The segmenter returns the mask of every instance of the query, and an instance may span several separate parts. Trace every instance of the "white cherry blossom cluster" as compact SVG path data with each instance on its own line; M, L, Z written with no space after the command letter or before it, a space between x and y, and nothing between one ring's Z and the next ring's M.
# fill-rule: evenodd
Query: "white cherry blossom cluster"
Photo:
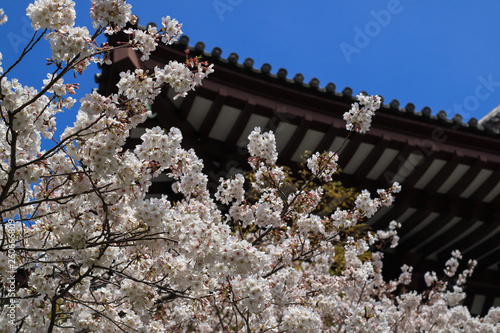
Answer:
M430 287L434 285L438 280L438 278L435 272L433 271L431 272L427 272L424 274L424 278L427 286Z
M203 165L203 161L196 156L192 150L187 152L181 148L177 148L176 153L181 155L179 156L173 155L170 175L175 179L179 179L173 184L172 189L177 193L181 193L189 197L195 197L204 198L209 195L206 188L208 181L208 177L202 173Z
M37 0L28 6L26 13L32 22L32 27L36 30L41 29L58 30L64 27L71 27L74 25L74 21L76 17L75 4L72 0Z
M445 267L444 272L447 276L451 277L455 275L457 271L459 264L459 260L462 259L462 256L460 252L461 251L455 250L452 253L452 257L445 263Z
M0 25L1 25L5 24L8 20L8 16L7 16L2 8L0 8ZM1 69L0 71L1 73Z
M148 26L147 31L140 30L136 29L130 29L123 31L128 34L133 35L133 39L131 42L134 50L139 50L142 54L140 60L144 61L149 59L150 53L156 49L157 44L156 40L157 36L157 28L154 26Z
M308 333L321 332L321 317L310 308L301 306L294 306L288 308L283 314L283 328L287 331L291 332L304 333Z
M308 216L301 215L297 220L297 224L300 234L307 237L310 233L319 234L325 234L325 225L323 221L320 217L316 215Z
M175 19L171 19L170 16L167 16L162 18L162 26L163 26L160 32L163 32L162 38L162 42L168 45L170 45L174 42L178 40L178 39L182 33L182 29L181 31L182 24L181 24Z
M234 200L236 205L240 204L244 200L245 192L243 187L244 183L244 176L238 173L233 179L229 180L225 180L224 178L220 178L220 184L214 197L224 204L228 204Z
M108 31L118 31L123 28L132 19L131 8L133 7L124 0L91 0L92 6L90 10L90 16L93 21L93 26L95 30L100 26L104 27L111 26L113 29Z
M49 39L50 45L52 52L52 60L69 62L73 58L81 53L82 59L92 53L94 47L89 32L86 27L81 28L79 27L68 27L63 27L56 31L52 31L45 36L45 39Z
M137 69L133 72L128 71L120 73L120 79L117 85L119 93L123 95L128 99L138 99L146 103L152 103L154 99L159 92L159 90L154 88L154 79L150 76L148 72L141 69Z
M401 267L401 273L398 279L398 282L403 285L408 285L409 283L410 285L413 268L414 267L412 267L405 264Z
M271 304L271 295L268 282L259 276L251 275L243 279L236 279L232 281L232 290L242 307L242 310L254 313L262 312Z
M269 183L275 187L281 186L285 178L285 174L282 167L276 166L269 167L265 164L261 164L255 173L255 181L251 183L253 187L262 192L269 188Z
M27 8L27 14L32 21L32 26L36 29L50 29L49 33L44 36L50 40L52 55L51 61L58 63L65 62L72 65L72 69L82 74L92 61L97 63L110 62L109 55L112 49L106 42L102 47L98 47L93 38L86 27L74 27L76 14L74 9L75 3L71 0L37 0ZM99 32L104 31L108 34L113 34L123 29L129 21L132 25L138 20L131 12L131 5L124 0L92 0L92 6L90 12L94 28ZM182 25L176 20L165 16L162 20L163 28L159 31L152 25L146 30L134 29L130 28L123 31L132 36L129 44L133 49L142 53L141 60L148 60L150 53L156 49L157 42L160 38L165 44L169 45L176 41L182 32L180 28ZM197 65L189 71L192 77L191 81L195 83L190 85L188 90L201 83L202 79L211 72L211 69ZM179 96L185 96L182 89L177 88L180 92Z
M347 310L351 315L346 317L345 322L345 332L372 332L383 333L388 332L388 325L383 308L377 304L372 304L369 302L353 302Z
M378 201L374 200L371 199L370 194L367 190L362 190L361 194L359 194L355 201L356 207L364 217L370 218L377 212L380 205Z
M311 213L318 206L324 191L321 187L320 188L306 191L304 190L293 193L288 196L288 201L289 209L298 215Z
M255 218L254 213L251 206L247 204L245 205L241 204L239 205L233 205L230 207L229 214L233 221L234 221L240 224L244 227L247 227L255 223Z
M477 265L477 262L478 261L470 259L468 263L468 268L464 270L458 275L456 283L459 286L461 286L465 284L467 280L467 278L471 276L474 270L474 269Z
M335 152L329 152L325 154L321 154L317 152L311 156L307 161L307 165L313 174L323 181L327 182L332 181L332 176L337 170L338 164L337 166L338 156Z
M389 226L388 230L377 230L377 236L379 240L385 240L387 239L391 241L391 243L390 247L393 248L397 246L399 241L399 237L397 233L397 229L401 228L401 223L399 223L395 221L391 221L389 225Z
M361 215L367 218L371 218L382 206L390 206L394 199L393 194L398 193L401 189L400 183L395 182L390 189L386 190L380 189L377 191L380 197L380 198L371 199L370 194L367 190L363 190L358 196L355 202L356 207Z
M86 243L85 234L84 230L80 227L81 228L76 228L72 230L67 231L63 234L61 235L60 239L61 243L67 244L72 248L76 250L85 248L86 247Z
M343 115L344 119L346 122L346 129L350 131L355 131L361 133L365 133L370 129L372 117L375 115L375 111L380 108L381 103L381 99L378 95L374 96L368 96L363 94L359 94L356 96L359 102L353 103L350 110Z
M351 212L347 210L342 210L338 207L335 212L330 216L333 226L337 229L341 227L349 227L353 226L358 222L356 217Z
M180 179L184 174L193 173L193 172L198 173L202 171L203 167L203 161L197 157L195 151L192 149L186 151L185 149L181 148L177 148L175 153L172 157L172 162L170 168L170 175L175 179Z
M49 33L44 37L50 41L52 56L52 60L61 62L64 61L68 63L77 56L84 58L92 54L95 48L88 30L86 27L74 27L66 26Z
M59 97L63 96L67 93L74 95L75 93L75 85L69 84L64 84L64 79L60 79L55 82L52 81L56 79L54 77L52 74L48 73L47 75L47 79L43 80L44 85L48 86L49 88L48 92L53 93L57 96Z
M471 331L482 332L495 332L498 328L499 318L494 316L498 312L498 308L492 308L485 318L472 317L467 308L461 304L465 296L465 294L460 286L456 285L449 286L447 282L439 279L434 271L425 274L425 280L427 285L431 288L424 294L419 294L414 291L397 296L397 305L385 302L386 310L391 311L387 317L391 326L397 324L399 330L406 332L411 332L416 329L422 331L435 330L438 332L467 332ZM409 267L404 267L402 275L403 276L410 272ZM409 282L409 276L398 278L405 283ZM402 282L395 281L392 289ZM457 259L458 253L454 253L451 257Z
M254 169L259 167L261 163L272 165L276 163L278 157L276 149L276 140L274 135L272 131L261 133L260 127L256 127L251 133L248 137L249 141L248 145L248 149L251 157L250 160L250 164Z
M265 227L272 226L276 227L280 226L283 222L281 218L281 213L283 209L284 204L282 199L277 196L276 192L268 192L263 194L259 200L252 208L255 217L254 224L260 226Z
M166 45L170 45L177 41L179 37L182 33L181 26L178 21L167 16L167 17L162 18L162 27L159 32L156 27L151 25L147 27L146 31L135 29L131 29L124 30L125 33L130 35L133 37L130 43L133 47L134 50L138 50L142 53L141 60L148 60L151 52L156 49L158 38ZM197 83L201 82L201 77Z
M201 85L201 81L213 72L213 64L207 66L206 64L201 62L184 64L176 61L171 61L162 68L155 67L156 87L160 87L164 85L167 85L174 89L176 93L175 100L179 97L185 97L189 91L194 89L197 85Z
M160 164L157 173L170 166L172 162L172 157L175 153L177 148L179 148L182 140L182 133L176 128L172 128L169 133L166 133L158 126L151 129L146 129L146 133L141 136L142 144L138 145L134 150L134 153L141 159L154 161Z
M117 105L109 98L101 95L94 90L91 94L86 94L85 97L80 100L80 111L87 114L91 118L102 113L108 116L115 116L118 111Z

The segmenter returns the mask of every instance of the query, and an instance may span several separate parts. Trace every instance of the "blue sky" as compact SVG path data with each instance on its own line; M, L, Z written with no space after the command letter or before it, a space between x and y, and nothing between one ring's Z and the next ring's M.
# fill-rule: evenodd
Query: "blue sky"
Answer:
M190 45L203 40L208 51L217 46L222 48L224 58L232 52L238 53L241 63L246 57L254 58L256 69L266 62L271 64L273 74L280 68L286 68L291 79L297 73L303 73L306 82L315 77L320 80L320 87L332 81L340 92L347 85L356 93L360 91L382 95L387 103L393 99L398 99L403 107L409 102L414 103L418 111L427 105L435 115L439 110L446 110L449 118L459 112L467 121L470 117L481 118L500 103L500 19L500 2L493 0L477 2L465 1L398 0L302 1L227 0L185 1L144 0L130 2L142 25L152 22L160 23L162 16L170 15L183 23L183 31L190 39ZM2 66L5 70L20 53L32 32L24 13L29 1L0 1L0 5L9 17L9 21L0 28L0 49L4 58ZM27 58L14 74L24 84L40 87L48 69L44 60L51 55L45 40L44 47L38 47L33 57ZM95 87L94 75L98 70L94 68L78 79L81 84L80 96ZM90 25L88 10L90 1L78 0L78 25ZM69 120L75 114L67 114L64 119ZM75 82L70 77L65 82ZM60 132L64 123L58 126Z

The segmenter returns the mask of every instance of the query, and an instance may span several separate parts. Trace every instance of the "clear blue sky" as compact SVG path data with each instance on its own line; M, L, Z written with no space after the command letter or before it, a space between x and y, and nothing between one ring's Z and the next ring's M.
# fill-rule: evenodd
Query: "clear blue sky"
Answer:
M190 39L190 46L202 40L210 52L215 45L222 48L224 58L234 51L239 54L241 63L247 57L254 58L257 69L265 62L271 64L273 74L280 68L286 68L291 79L297 73L303 73L306 82L315 77L320 80L320 87L332 81L340 92L347 85L356 93L362 90L384 96L386 102L397 98L403 107L409 102L415 103L417 111L428 105L434 115L440 110L446 110L449 118L459 111L466 121L471 117L481 118L500 103L500 19L500 2L496 0L474 2L470 1L394 0L359 0L339 1L325 0L309 1L228 0L182 1L144 0L130 2L142 25L152 21L159 24L162 16L170 15L183 23L183 31ZM31 31L24 16L28 1L0 1L0 5L9 17L9 21L0 28L0 50L3 54L4 70L18 56ZM47 71L44 59L50 56L49 47L36 48L36 57L28 58L15 74L23 83L40 87ZM79 13L77 24L87 26L90 22L88 12L90 1L78 0L77 9ZM89 92L95 85L93 76L98 71L95 67L82 79L81 93Z

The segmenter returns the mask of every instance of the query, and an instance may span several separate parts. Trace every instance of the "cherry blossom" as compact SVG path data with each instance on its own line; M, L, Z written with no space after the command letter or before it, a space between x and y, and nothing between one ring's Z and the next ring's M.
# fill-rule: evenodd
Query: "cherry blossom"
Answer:
M0 213L2 217L0 269L2 300L0 326L2 332L198 332L236 331L247 332L486 332L500 331L500 309L493 307L485 317L472 316L463 303L467 278L472 275L476 262L471 260L465 268L459 252L454 250L442 273L430 272L423 277L428 289L423 293L409 290L413 268L404 264L399 277L388 282L382 277L384 246L397 246L399 222L392 221L386 230L369 231L364 237L351 237L348 230L393 203L401 187L398 182L374 195L362 189L352 207L321 215L315 211L323 195L323 188L292 188L285 182L284 168L278 165L275 134L255 128L248 137L249 164L255 175L255 182L246 185L243 174L221 179L215 195L209 191L203 163L194 150L183 149L180 129L155 127L147 129L136 146L126 151L123 147L132 130L146 121L150 113L148 106L165 89L172 89L178 98L185 96L213 72L213 66L195 57L183 63L172 61L149 72L140 68L120 74L117 93L104 96L93 90L77 102L70 96L78 86L71 73L83 74L89 63L109 62L108 54L118 47L129 47L147 60L159 41L170 45L182 34L180 22L167 16L162 19L162 28L126 29L131 41L117 46L95 44L96 36L117 33L136 21L131 5L122 0L92 0L90 11L94 31L86 27L73 27L76 16L73 0L37 0L26 9L34 28L44 30L52 50L52 72L42 79L39 91L3 74L0 83ZM374 111L380 107L380 97L358 95L358 102L344 115L348 129L363 133L368 130ZM312 180L331 181L335 176L338 158L335 152L314 153L308 161ZM58 137L54 137L59 112L74 111L75 121ZM151 196L148 191L157 176L169 179L165 195ZM23 273L26 280L11 289L12 272ZM333 275L332 267L340 257L345 267ZM42 137L52 139L54 145L42 151ZM258 192L255 199L248 199L245 191L251 187Z
M355 131L361 133L365 133L370 129L372 117L375 115L375 111L380 107L381 103L381 98L378 96L369 96L362 94L356 96L359 102L353 103L350 110L344 114L344 119L347 123L346 124L346 129L350 131Z
M179 36L183 33L181 29L182 25L176 19L172 19L168 16L163 18L162 19L162 29L159 31L164 32L164 33L162 37L162 42L168 45L172 44L174 41L178 40Z
M27 16L32 20L32 26L35 30L42 29L58 30L64 27L73 27L76 16L76 13L74 8L75 4L72 0L36 0L34 3L29 5L26 11Z
M249 140L248 149L252 159L250 163L253 168L257 168L261 163L272 165L276 164L277 158L276 145L276 141L272 131L261 134L261 130L260 127L256 127L248 137Z
M338 155L332 152L327 152L329 153L325 155L321 155L317 152L311 156L307 161L307 166L314 174L318 174L318 177L323 181L327 182L332 180L332 175L337 171L337 167Z
M132 19L131 10L132 6L129 4L127 4L125 0L91 0L92 6L90 11L90 15L93 20L93 26L95 30L100 26L104 27L111 26L117 31L125 27L126 23Z
M244 178L242 174L237 174L233 180L226 180L223 178L220 179L221 184L219 185L217 193L215 194L215 198L222 202L222 203L227 204L234 200L237 205L241 203L244 200L245 192L243 187L244 183Z
M1 25L7 22L8 20L8 18L6 14L5 14L3 9L1 7L0 9L0 25Z

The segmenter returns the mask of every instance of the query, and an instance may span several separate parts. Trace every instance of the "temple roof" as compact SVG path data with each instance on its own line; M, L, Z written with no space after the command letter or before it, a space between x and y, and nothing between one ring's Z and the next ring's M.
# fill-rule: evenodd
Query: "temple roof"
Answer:
M482 118L480 119L478 124L481 126L495 130L498 130L500 127L500 105L499 105Z
M385 228L393 219L402 222L400 246L395 251L386 253L387 266L395 272L404 263L414 266L415 278L420 278L426 270L441 271L452 250L460 249L466 259L477 259L480 265L467 286L473 296L466 301L474 313L482 313L493 304L500 305L500 149L500 131L490 126L482 126L474 117L464 123L460 114L449 118L443 110L434 115L428 107L417 112L411 103L402 108L397 100L384 104L373 119L372 128L368 133L349 135L342 116L356 100L351 88L345 88L339 93L332 82L322 88L316 78L305 84L302 74L296 74L291 80L285 68L272 73L269 63L256 70L253 60L249 58L240 63L238 55L234 53L222 59L220 47L207 52L201 41L189 48L189 39L184 37L171 47L159 46L147 62L141 62L134 50L118 49L113 55L113 65L104 67L98 79L101 93L106 94L115 91L119 71L138 68L151 70L172 60L185 61L185 48L215 65L215 72L184 99L173 100L174 93L169 91L157 97L152 107L155 118L148 120L147 126L179 127L184 135L183 146L194 149L204 161L210 187L216 188L220 177L225 177L248 168L246 146L248 133L257 125L276 134L279 164L296 165L304 151L340 150L339 164L343 169L338 178L345 185L374 192L379 188L387 188L395 181L401 182L403 189L392 207L380 211L368 223L374 228ZM170 180L164 176L151 187L151 195L163 193ZM131 146L138 141L145 128L138 128L132 132Z
M273 74L271 64L265 63L259 68L254 68L254 60L250 58L240 61L238 53L231 53L225 58L221 57L223 51L218 47L213 48L211 52L205 51L205 44L202 42L197 42L194 47L189 47L189 37L183 35L175 46L184 50L189 49L197 54L201 55L212 63L217 63L231 66L236 70L263 78L272 82L277 82L284 85L293 87L297 89L315 93L324 96L328 98L355 101L355 95L350 87L346 87L339 91L334 83L330 82L322 87L318 78L313 78L308 82L304 82L304 76L300 73L295 74L292 78L288 77L288 71L284 68L280 68ZM460 114L448 115L442 109L433 115L429 107L425 107L421 110L417 111L413 103L408 103L403 108L398 100L394 99L384 105L383 108L394 111L399 111L411 117L415 117L427 122L434 123L441 126L444 125L452 126L459 129L469 129L476 132L483 132L487 135L491 134L496 135L500 133L498 129L486 126L485 118L491 118L494 113L498 118L498 108L494 110L484 118L479 121L475 118L470 118L466 123Z

